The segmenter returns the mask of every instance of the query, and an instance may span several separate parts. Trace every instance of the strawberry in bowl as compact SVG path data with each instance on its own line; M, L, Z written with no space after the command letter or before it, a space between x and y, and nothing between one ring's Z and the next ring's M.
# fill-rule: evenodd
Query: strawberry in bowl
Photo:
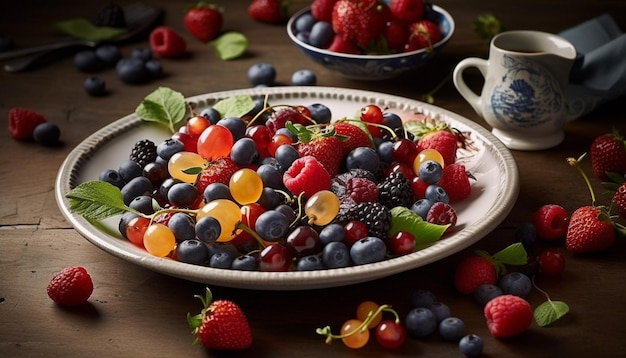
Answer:
M439 52L453 35L455 26L453 18L442 8L426 3L422 0L394 0L390 1L372 0L314 0L310 8L302 9L291 17L287 25L288 35L304 54L316 62L348 78L364 80L380 80L392 78L416 69L431 61Z

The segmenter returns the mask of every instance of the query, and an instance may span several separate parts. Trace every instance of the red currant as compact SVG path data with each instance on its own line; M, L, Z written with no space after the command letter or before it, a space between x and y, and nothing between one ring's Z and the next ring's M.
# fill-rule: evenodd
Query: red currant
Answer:
M406 254L411 253L415 250L415 237L410 233L406 231L400 231L395 234L389 238L389 247L391 252L398 255L402 255Z
M394 349L400 347L404 342L406 338L406 330L402 324L393 320L383 320L378 325L376 329L375 336L376 340L382 347L390 349Z
M150 220L141 216L137 216L129 221L126 228L126 236L130 242L139 247L143 248L143 237L145 232L150 224Z
M345 244L349 247L359 240L367 236L368 232L367 226L363 223L359 221L349 221L344 227L345 235L344 240Z
M186 123L187 133L193 137L197 139L203 131L211 125L211 124L207 118L203 116L195 116L189 118Z
M541 252L538 257L541 272L546 274L550 276L557 276L561 274L564 270L565 266L565 261L564 257L561 251L557 248L552 249L548 249Z
M412 167L414 161L418 154L417 148L411 140L403 138L395 142L394 141L392 155L394 161L407 165Z
M380 107L376 105L371 104L364 106L361 110L361 120L370 123L377 124L381 124L383 121L383 113ZM380 127L368 125L367 127L373 137L382 137L382 132Z

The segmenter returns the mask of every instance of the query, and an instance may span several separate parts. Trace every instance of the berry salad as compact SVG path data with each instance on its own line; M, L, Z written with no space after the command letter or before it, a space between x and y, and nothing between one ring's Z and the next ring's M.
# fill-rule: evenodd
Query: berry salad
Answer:
M92 221L115 221L119 237L154 256L185 263L220 269L272 272L324 270L375 263L419 251L463 230L467 222L458 227L459 209L469 202L480 202L482 193L491 191L480 187L480 179L471 174L472 166L479 166L484 149L472 141L472 133L453 128L442 120L435 120L424 114L391 109L368 102L356 103L352 113L335 113L323 98L302 98L302 105L297 98L262 95L240 95L214 100L186 101L180 93L167 88L158 88L135 109L147 136L132 140L135 144L123 149L125 157L106 159L111 167L98 167L97 178L85 174L78 185L66 194L71 211ZM487 201L494 200L487 192Z

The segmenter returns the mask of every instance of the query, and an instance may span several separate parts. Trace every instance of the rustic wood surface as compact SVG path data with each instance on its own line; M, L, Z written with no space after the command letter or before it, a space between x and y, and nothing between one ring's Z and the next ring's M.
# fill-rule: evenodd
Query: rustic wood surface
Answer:
M194 295L203 292L205 285L154 273L105 253L81 237L61 215L54 197L54 179L64 158L81 140L105 125L133 111L137 104L157 86L171 87L189 96L210 92L250 87L246 79L247 67L256 62L271 62L277 69L279 82L287 84L293 71L305 67L316 71L319 85L373 90L418 99L437 85L460 59L470 56L486 56L488 44L472 32L472 21L479 13L492 12L502 19L509 29L532 29L557 32L605 12L613 15L622 29L626 29L626 4L623 0L539 1L485 1L441 0L435 2L455 16L456 32L441 56L429 66L401 78L380 82L362 82L341 78L306 59L290 41L283 26L264 25L250 20L245 11L248 1L214 1L225 6L225 29L243 32L251 42L245 57L229 62L219 61L211 47L194 40L183 30L182 17L185 7L194 1L153 0L148 2L166 9L165 23L187 36L191 58L162 61L168 76L148 85L133 86L121 84L112 69L101 73L112 94L98 99L85 94L82 85L86 75L73 68L70 56L33 71L18 74L0 71L0 110L3 119L13 106L33 108L61 127L64 146L56 149L10 139L5 118L1 127L0 224L0 357L185 357L220 356L193 344L185 314L201 309ZM402 313L407 312L410 295L416 289L430 289L466 323L467 330L478 334L485 339L485 356L620 357L626 349L626 312L623 308L626 252L626 239L619 239L614 247L603 254L574 256L566 253L567 266L563 277L556 279L537 278L537 282L553 299L568 302L572 312L552 327L541 328L534 324L528 332L515 338L498 340L489 335L481 310L471 299L455 293L451 278L456 262L477 248L494 252L513 242L515 226L527 220L541 204L558 203L570 211L591 201L580 175L565 164L565 157L582 155L596 136L617 128L626 133L623 99L610 102L581 119L566 124L566 141L553 149L537 152L512 152L520 169L521 193L515 206L499 227L474 246L433 264L379 280L345 287L309 291L277 292L211 287L215 296L236 301L248 315L255 341L251 350L226 356L282 357L357 356L399 356L460 357L457 345L435 336L421 340L409 339L401 350L386 351L373 342L355 352L338 342L328 347L314 329L328 324L337 329L363 299L392 304ZM0 3L0 32L12 36L20 47L39 44L55 37L51 22L93 14L105 2L32 0L28 2L4 1ZM46 296L46 286L54 273L67 265L85 265L96 283L89 303L77 309L60 309ZM436 95L435 104L485 125L449 82ZM533 307L546 300L536 289L529 298ZM122 46L126 55L134 46L147 46L146 40ZM307 1L292 1L291 12L307 6ZM592 180L597 192L602 192L598 180ZM588 160L583 165L590 174Z

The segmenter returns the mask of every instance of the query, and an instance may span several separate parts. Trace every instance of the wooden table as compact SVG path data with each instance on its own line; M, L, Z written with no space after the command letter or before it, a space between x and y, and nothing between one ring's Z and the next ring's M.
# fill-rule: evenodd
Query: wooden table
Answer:
M220 1L225 7L225 29L243 32L251 40L247 56L227 63L218 59L210 46L192 40L181 25L186 2L153 0L166 10L165 23L186 35L192 57L180 60L162 60L167 76L148 85L123 85L111 70L99 74L107 81L111 94L102 98L89 97L81 87L86 75L74 69L70 57L31 72L13 74L0 71L0 108L4 119L11 107L31 107L61 127L64 147L50 148L9 138L6 121L2 122L0 148L3 168L0 172L0 357L130 357L195 357L219 354L195 346L185 319L187 312L198 312L201 304L192 296L203 292L205 285L155 273L104 253L81 237L61 215L54 197L54 180L59 166L74 146L99 128L131 112L155 86L168 86L188 96L217 91L250 87L245 73L250 65L260 61L273 63L278 72L277 82L288 84L293 71L306 67L316 71L319 85L373 90L416 99L434 88L460 59L470 56L486 56L488 44L472 32L472 21L479 13L492 12L502 19L509 29L532 29L557 32L603 13L613 14L622 29L626 29L626 3L620 0L544 1L531 0L506 2L443 0L435 2L454 15L457 32L436 62L410 75L384 82L362 82L344 79L309 61L291 44L283 26L264 25L250 20L244 11L248 2ZM519 166L521 193L513 210L498 228L472 247L433 264L379 280L350 286L312 291L255 291L211 286L215 296L236 301L247 314L254 336L253 349L228 356L280 357L359 356L404 356L461 357L456 344L446 342L436 335L422 340L411 339L398 351L383 350L374 342L355 352L338 342L328 347L314 329L329 324L336 330L363 299L392 304L403 314L407 313L411 293L417 289L430 289L466 323L468 332L478 333L485 341L485 356L552 356L556 357L621 356L626 349L626 312L623 308L626 252L626 240L620 239L613 248L603 254L574 256L566 252L567 268L560 279L539 278L537 282L553 299L567 301L572 311L554 326L541 328L534 324L526 333L515 338L499 340L489 334L480 308L469 298L455 293L451 277L460 258L479 248L494 252L513 242L515 226L530 219L532 212L545 203L559 203L570 211L590 203L590 196L579 174L565 164L565 157L582 155L596 136L617 128L626 133L624 100L616 100L567 125L565 142L555 148L538 152L512 152ZM35 45L54 37L50 22L94 13L100 6L99 2L58 1L53 8L50 1L37 0L26 3L5 1L0 4L0 33L11 35L20 46ZM60 309L46 296L46 286L54 273L69 265L84 265L95 279L95 289L88 304L77 309ZM435 95L435 104L485 125L449 82ZM536 289L528 299L534 308L545 299ZM125 55L135 46L147 46L146 41L123 46ZM306 5L306 1L292 1L292 12ZM598 179L592 180L597 192L601 192ZM588 159L582 166L591 173Z

